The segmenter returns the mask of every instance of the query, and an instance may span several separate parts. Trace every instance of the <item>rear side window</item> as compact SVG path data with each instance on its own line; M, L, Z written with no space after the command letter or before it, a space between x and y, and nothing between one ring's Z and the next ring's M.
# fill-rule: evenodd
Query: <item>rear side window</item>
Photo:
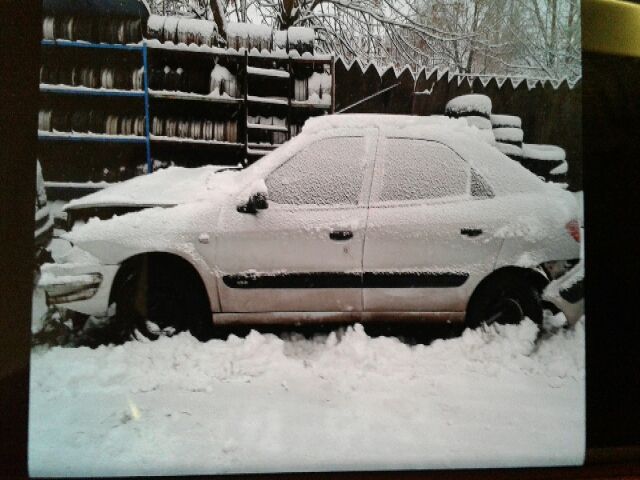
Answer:
M304 205L320 205L357 204L360 196L367 160L365 137L334 137L320 140L303 149L269 175L266 180L269 200L279 204Z
M491 188L488 184L476 171L472 169L471 172L471 195L476 198L491 198L494 196L493 192Z
M469 165L450 149L439 143L416 139L388 138L383 158L381 186L378 201L403 201L441 198L465 195L469 190Z

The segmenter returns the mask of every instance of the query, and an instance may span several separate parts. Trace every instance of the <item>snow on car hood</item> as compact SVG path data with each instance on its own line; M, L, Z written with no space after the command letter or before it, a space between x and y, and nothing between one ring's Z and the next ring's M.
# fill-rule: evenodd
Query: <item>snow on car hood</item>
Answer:
M193 245L199 235L214 230L220 208L226 202L237 201L238 193L243 191L246 172L220 171L220 167L207 167L191 169L173 167L144 177L136 178L73 202L69 208L80 208L118 206L124 205L149 207L142 210L107 219L91 218L84 224L77 225L62 237L98 257L106 264L117 263L128 256L141 251L178 251L187 256L194 257Z
M170 167L148 175L139 176L75 200L69 201L64 210L97 207L160 206L172 206L211 198L216 192L227 191L235 186L238 173L223 166L206 166L197 168Z

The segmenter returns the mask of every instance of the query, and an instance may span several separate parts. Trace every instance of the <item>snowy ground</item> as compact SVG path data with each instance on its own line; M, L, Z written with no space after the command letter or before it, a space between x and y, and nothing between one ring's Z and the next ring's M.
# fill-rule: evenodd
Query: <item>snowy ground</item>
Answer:
M35 348L32 355L29 442L30 474L38 476L156 474L231 472L433 468L571 464L581 463L584 451L584 319L572 330L561 330L536 343L537 327L528 320L520 325L465 332L460 338L437 340L430 345L409 346L392 337L370 338L360 326L309 339L253 333L246 337L200 343L188 334L147 343L139 342L97 348Z

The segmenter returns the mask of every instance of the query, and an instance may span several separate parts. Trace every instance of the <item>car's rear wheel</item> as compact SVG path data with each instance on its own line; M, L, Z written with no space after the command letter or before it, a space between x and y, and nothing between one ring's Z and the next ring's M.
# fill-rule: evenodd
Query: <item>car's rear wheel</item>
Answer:
M205 341L211 337L211 312L205 289L197 273L181 259L148 256L130 266L124 267L125 271L121 274L113 296L116 306L116 311L113 326L125 337L135 337L139 334L153 340L163 336L170 336L183 331L190 331L196 338Z
M542 324L543 310L539 288L523 275L501 275L479 286L469 302L465 322L470 328L475 328L483 324L517 324L527 317L538 324Z

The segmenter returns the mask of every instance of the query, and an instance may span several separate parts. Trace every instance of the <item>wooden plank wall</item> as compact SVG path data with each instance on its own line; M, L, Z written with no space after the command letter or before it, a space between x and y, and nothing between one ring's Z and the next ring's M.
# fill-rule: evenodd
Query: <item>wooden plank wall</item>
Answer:
M442 114L448 100L457 96L470 93L485 94L492 99L494 113L517 115L522 118L525 142L559 145L566 150L569 167L568 177L571 190L582 190L582 83L580 79L573 87L565 80L554 85L549 81L529 81L500 77L481 79L434 71L428 72L423 69L415 74L408 69L398 70L391 67L382 71L373 64L363 65L358 61L346 65L340 57L336 62L336 111L398 82L399 86L350 110L354 113L386 113L423 115Z

